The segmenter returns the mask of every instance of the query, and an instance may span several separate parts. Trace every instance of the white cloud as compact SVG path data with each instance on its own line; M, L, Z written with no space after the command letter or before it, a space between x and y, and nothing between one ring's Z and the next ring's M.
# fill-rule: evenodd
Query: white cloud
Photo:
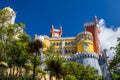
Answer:
M107 53L110 58L112 58L114 55L115 54L114 51L112 51L111 52L110 47L115 47L113 46L117 45L117 37L120 37L120 27L114 28L113 26L110 28L106 27L104 19L100 19L99 22L101 33L100 33L101 47L102 50L105 49L109 50L108 51L108 53Z

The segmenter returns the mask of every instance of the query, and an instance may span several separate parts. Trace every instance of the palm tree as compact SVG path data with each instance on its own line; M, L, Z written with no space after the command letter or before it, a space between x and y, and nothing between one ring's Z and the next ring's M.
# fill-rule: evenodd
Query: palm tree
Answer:
M47 69L48 70L50 71L50 78L51 80L51 76L56 76L56 80L59 80L62 76L64 74L63 71L64 73L63 63L65 62L64 58L58 55L51 55L49 58L48 57L46 61Z
M43 46L42 42L39 40L33 40L35 41L31 41L28 45L28 52L31 53L32 53L30 57L31 61L33 65L33 80L35 80L36 68L38 64L39 66L40 60L39 60L41 57L40 48L44 47Z

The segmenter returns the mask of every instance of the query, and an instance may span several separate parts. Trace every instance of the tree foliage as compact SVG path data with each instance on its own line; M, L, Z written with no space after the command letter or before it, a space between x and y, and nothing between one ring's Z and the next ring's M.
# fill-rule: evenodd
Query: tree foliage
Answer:
M12 19L12 15L14 15L14 12L11 12L7 9L2 9L4 10L0 10L0 80L28 80L32 79L31 76L31 74L27 74L31 71L29 70L36 70L32 67L34 67L34 65L38 65L40 61L40 57L37 55L40 55L39 47L40 49L42 46L41 42L37 40L36 41L32 41L30 40L30 36L24 31L25 27L25 24L21 23L14 23L13 25ZM40 71L41 70L37 68L38 73L43 73L42 70ZM37 56L34 55L35 52ZM33 54L28 54L31 53ZM33 44L30 44L31 43ZM26 77L27 76L29 77Z
M40 63L41 59L40 61L41 55L40 50L43 46L42 42L39 40L35 40L30 42L29 42L27 51L28 51L29 54L30 52L29 56L30 54L29 58L33 65L33 80L35 80L36 68Z
M68 62L64 64L64 69L66 73L65 76L69 75L76 76L74 77L78 80L92 80L101 79L101 77L97 74L95 73L95 69L89 66L89 65L85 67L83 64L72 62Z
M50 71L50 76L56 76L56 79L60 79L64 74L63 62L64 63L65 62L64 58L56 54L57 55L50 55L49 58L46 59L46 62L47 70Z
M111 63L110 64L110 68L116 67L119 63L120 61L120 38L118 38L117 42L119 43L115 46L117 47L112 47L112 49L114 49L116 53L116 54L113 59Z
M27 53L26 53L27 51L26 50L28 42L30 42L30 38L28 34L26 34L23 30L25 27L26 26L22 23L15 24L11 24L10 21L11 17L5 14L9 14L9 11L4 9L2 10L0 10L0 62L2 66L0 66L0 71L3 70L5 71L1 72L0 73L0 79L5 80L12 80L19 79L22 74L22 68L27 61L28 57L27 59ZM5 64L2 64L3 63Z
M65 80L77 80L75 76L71 75L67 75L65 78Z
M110 70L113 74L113 76L115 80L119 80L120 78L120 38L117 39L118 45L117 43L116 47L112 47L112 49L114 49L116 53L114 57L113 58L113 59L110 64L109 68Z

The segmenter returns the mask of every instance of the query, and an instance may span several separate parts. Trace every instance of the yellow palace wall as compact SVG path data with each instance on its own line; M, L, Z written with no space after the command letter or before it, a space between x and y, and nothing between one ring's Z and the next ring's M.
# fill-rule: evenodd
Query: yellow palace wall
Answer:
M72 55L77 52L94 52L94 48L92 39L92 35L90 34L83 33L81 36L81 34L76 37L73 38L69 37L65 38L67 37L61 38L46 38L45 36L44 40L43 44L44 42L44 50L51 45L54 45L55 51L55 53L61 53L62 55L62 50L61 52L62 48L62 45L63 47L62 43L64 40L64 45L65 55L69 55L67 56ZM85 42L88 46L87 49L84 49L84 46Z

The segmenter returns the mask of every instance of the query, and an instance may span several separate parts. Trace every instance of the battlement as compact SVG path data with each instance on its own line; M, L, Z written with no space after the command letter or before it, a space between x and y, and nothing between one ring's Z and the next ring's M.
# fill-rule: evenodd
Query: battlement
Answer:
M77 53L72 56L64 56L65 60L72 61L76 60L82 58L80 59L85 58L94 58L99 59L99 57L96 53L92 52L80 52L78 53Z

